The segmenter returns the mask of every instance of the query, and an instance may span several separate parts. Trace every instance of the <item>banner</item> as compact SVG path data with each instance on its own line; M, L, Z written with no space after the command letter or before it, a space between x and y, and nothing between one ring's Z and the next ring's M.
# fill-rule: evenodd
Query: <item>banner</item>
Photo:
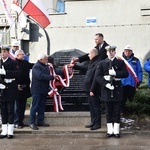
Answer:
M13 18L10 13L9 9L7 7L5 0L0 0L1 3L5 13L7 19L10 26L12 26L14 23Z
M24 13L21 8L19 3L18 0L14 0L12 1L11 10L18 12L16 13L18 13L20 26L23 28L25 28L27 24L27 19Z
M47 14L46 9L43 4L41 0L28 0L24 7L23 6L23 11L25 12L35 20L41 27L46 28L51 22L50 23L48 12Z

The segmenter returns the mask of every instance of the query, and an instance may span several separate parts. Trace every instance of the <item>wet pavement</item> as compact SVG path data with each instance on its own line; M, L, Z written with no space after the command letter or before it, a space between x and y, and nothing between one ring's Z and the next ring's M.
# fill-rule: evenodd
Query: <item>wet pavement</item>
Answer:
M110 138L106 138L106 128L104 127L95 131L91 131L87 129L82 126L65 126L63 127L52 126L48 127L40 127L39 131L34 131L32 130L28 127L21 129L15 129L14 139L0 139L0 150L150 150L150 131L122 131L120 140L114 137Z

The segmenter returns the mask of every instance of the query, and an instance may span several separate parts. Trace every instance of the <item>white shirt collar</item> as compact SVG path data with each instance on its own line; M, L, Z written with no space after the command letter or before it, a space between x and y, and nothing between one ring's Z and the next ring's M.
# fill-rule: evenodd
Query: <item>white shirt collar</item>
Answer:
M5 62L6 62L9 57L8 57L4 60L3 58L2 61Z

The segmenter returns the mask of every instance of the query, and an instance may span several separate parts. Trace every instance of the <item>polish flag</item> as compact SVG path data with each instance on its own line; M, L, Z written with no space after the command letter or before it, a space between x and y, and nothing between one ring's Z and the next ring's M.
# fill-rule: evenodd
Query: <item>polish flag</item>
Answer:
M48 12L47 14L46 9L43 4L41 0L28 0L24 7L23 6L23 11L25 12L35 20L41 27L46 28L51 22L50 23Z
M19 16L20 27L21 26L23 28L25 28L27 24L27 19L24 13L21 8L19 3L18 0L14 0L12 1L11 10L12 10L17 12Z

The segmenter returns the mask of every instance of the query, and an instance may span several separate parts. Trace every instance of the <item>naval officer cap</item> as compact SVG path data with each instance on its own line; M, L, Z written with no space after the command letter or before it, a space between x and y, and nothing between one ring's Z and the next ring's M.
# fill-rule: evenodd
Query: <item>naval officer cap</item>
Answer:
M5 50L9 51L10 47L7 45L2 45L0 48L1 50Z
M108 51L113 50L117 50L115 49L118 47L109 45L104 48Z

